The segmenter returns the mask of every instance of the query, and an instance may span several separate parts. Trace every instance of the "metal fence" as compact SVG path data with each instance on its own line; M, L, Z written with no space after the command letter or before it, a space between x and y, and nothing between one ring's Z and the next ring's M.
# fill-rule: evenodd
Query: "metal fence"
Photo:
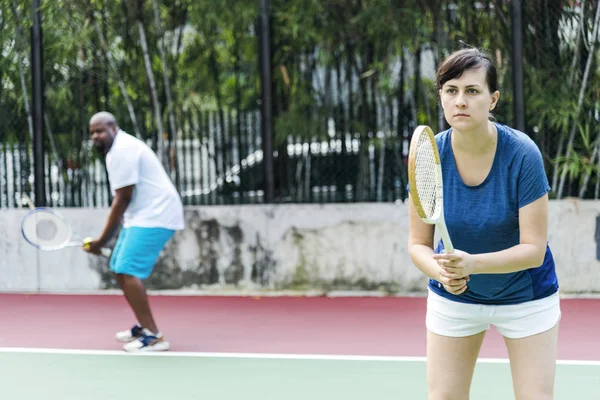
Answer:
M598 1L539 0L522 3L522 25L515 25L515 3L506 0L438 2L401 8L394 1L350 2L344 7L337 1L308 2L305 9L291 6L297 2L273 0L270 6L270 40L261 42L260 8L257 1L221 2L215 15L193 10L184 1L175 8L157 0L140 9L126 7L124 14L116 2L107 1L101 11L81 2L48 4L44 5L45 109L45 189L48 205L60 207L109 206L111 198L102 159L91 150L86 121L93 112L106 108L116 114L123 129L144 139L157 152L164 148L165 164L186 205L265 203L267 177L273 181L273 202L400 202L406 200L406 156L411 133L418 124L430 124L437 132L447 127L437 101L434 70L443 57L461 46L472 45L489 50L499 65L502 97L495 115L499 121L515 127L522 112L525 132L536 141L543 153L554 197L598 198L600 95L598 91L597 19ZM16 30L0 32L3 56L0 60L0 207L22 207L24 195L35 198L31 92L33 87L26 36L30 22L15 17L31 15L28 1L15 0L0 7L0 21ZM260 91L261 76L268 78L273 90L267 94ZM163 27L152 18L153 4L163 14ZM265 121L272 124L273 136L264 141ZM271 104L272 121L265 120L265 99ZM273 157L264 157L265 144L272 145ZM94 29L80 32L73 27L85 23ZM144 47L137 28L146 26ZM80 36L66 43L60 42L70 34ZM260 57L268 51L271 68ZM524 106L518 104L522 92Z
M184 204L252 204L264 202L263 177L263 157L258 122L261 115L256 111L242 114L241 131L235 131L237 117L230 116L225 136L215 126L216 113L205 113L196 122L185 126L185 135L179 140L165 142L166 147L172 150L171 162L177 167L171 169L171 178L177 185ZM281 166L275 173L286 186L281 189L283 202L344 202L364 201L392 201L404 197L404 187L401 180L404 156L401 149L385 144L396 142L380 131L377 144L371 144L366 150L371 175L367 179L369 184L361 191L357 190L356 178L361 156L361 140L348 134L343 140L333 137L328 140L307 142L290 138L284 149L285 154L275 153L275 163ZM54 207L105 207L111 203L111 195L103 162L100 156L91 151L91 141L85 140L71 158L64 159L49 151L45 158L47 169L45 183L48 205ZM0 147L0 180L3 189L0 199L0 207L14 207L27 206L26 198L34 199L33 180L33 153L27 144L13 143ZM152 140L145 140L146 144L153 146Z

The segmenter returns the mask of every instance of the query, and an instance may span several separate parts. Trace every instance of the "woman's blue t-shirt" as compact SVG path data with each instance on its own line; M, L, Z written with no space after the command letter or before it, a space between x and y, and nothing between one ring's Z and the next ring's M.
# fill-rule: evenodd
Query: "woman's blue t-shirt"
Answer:
M451 144L452 129L439 133L436 137L441 159L444 191L444 214L450 237L455 248L473 254L501 251L519 244L519 224L518 213L520 208L538 199L550 190L540 151L534 142L525 134L504 125L496 123L498 134L498 143L492 167L486 179L477 186L466 186L458 173ZM538 267L511 273L499 274L471 274L467 293L459 295L449 294L440 283L431 278L429 285L431 290L446 298L460 302L482 304L515 304L543 298L557 292L558 286L554 260L548 245L543 263ZM444 250L441 239L435 250L436 254Z

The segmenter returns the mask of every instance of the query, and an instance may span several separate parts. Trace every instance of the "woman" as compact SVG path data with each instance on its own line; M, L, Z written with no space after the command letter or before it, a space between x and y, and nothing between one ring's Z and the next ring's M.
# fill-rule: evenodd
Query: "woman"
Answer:
M558 330L558 323L561 315L554 261L547 240L549 186L540 151L532 140L523 133L502 124L489 121L489 114L496 106L499 99L497 72L491 57L476 49L464 49L451 54L441 65L437 74L437 84L444 115L451 128L436 135L443 170L445 220L456 251L445 255L442 242L434 246L434 226L423 223L410 200L409 253L416 266L429 277L426 324L427 330L428 387L430 400L453 399L468 399L474 369L486 331L492 323L504 337L510 360L516 400L553 398Z

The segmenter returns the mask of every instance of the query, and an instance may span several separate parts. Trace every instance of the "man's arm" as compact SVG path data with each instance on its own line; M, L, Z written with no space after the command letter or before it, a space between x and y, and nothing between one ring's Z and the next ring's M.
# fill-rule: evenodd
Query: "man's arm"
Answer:
M116 190L116 194L113 200L109 216L104 229L101 235L98 239L98 242L102 245L106 244L119 224L132 198L133 192L135 185L131 185Z
M91 253L100 254L100 250L110 239L120 222L127 208L131 201L135 185L131 185L115 190L116 193L112 203L108 219L106 223L103 231L99 238L96 239L89 243L84 249Z

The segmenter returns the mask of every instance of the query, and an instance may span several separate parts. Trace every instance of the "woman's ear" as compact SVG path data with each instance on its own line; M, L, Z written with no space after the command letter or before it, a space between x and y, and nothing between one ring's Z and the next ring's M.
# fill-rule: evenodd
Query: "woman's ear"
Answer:
M495 108L497 103L499 99L500 94L499 91L495 91L492 95L492 102L490 106L490 111L494 109Z

